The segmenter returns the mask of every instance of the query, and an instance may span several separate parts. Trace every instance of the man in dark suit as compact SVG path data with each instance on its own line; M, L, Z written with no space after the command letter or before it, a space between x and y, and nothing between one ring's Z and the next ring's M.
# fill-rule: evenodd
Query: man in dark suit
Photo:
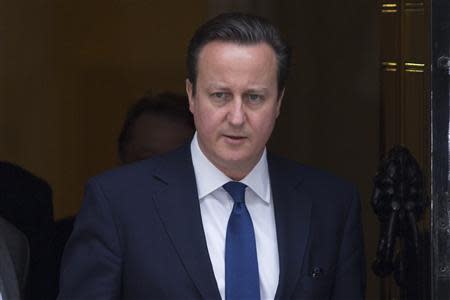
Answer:
M29 242L30 250L30 258L29 273L25 289L24 298L32 300L40 300L55 299L57 287L56 270L56 262L54 256L54 249L53 245L54 229L52 190L49 184L44 180L36 176L29 171L15 164L4 161L0 161L0 216L8 221L25 234Z
M265 147L279 114L290 59L289 50L274 27L265 19L245 14L222 14L202 25L192 37L188 50L188 77L186 87L197 130L191 143L170 153L104 173L90 180L87 186L84 203L65 251L63 261L60 299L343 299L364 299L365 273L358 195L351 184L320 171L268 154Z
M11 224L2 218L0 216L0 299L5 300L15 300L22 299L27 276L29 260L29 251L28 242L24 234L22 233Z

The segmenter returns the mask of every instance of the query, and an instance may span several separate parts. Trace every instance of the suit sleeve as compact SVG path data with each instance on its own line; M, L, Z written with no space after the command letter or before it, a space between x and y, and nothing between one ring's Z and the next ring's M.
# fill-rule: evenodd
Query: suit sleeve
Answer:
M93 179L87 183L83 205L76 219L73 232L65 248L62 261L59 300L68 299L72 300L79 299L119 299L121 284L121 250L118 231L108 199L98 183Z
M342 241L340 248L335 284L334 286L332 299L365 299L366 277L362 227L360 213L360 200L356 191L356 189L353 189L353 195L348 210Z

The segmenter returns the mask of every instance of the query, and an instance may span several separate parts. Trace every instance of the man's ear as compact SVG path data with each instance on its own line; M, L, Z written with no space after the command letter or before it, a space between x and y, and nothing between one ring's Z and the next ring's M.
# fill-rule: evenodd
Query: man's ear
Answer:
M193 86L189 79L186 79L186 92L188 97L189 103L189 109L193 114L194 106L193 91Z
M285 90L284 87L280 94L277 101L278 102L277 105L277 112L276 117L278 117L280 113L281 106L284 95Z

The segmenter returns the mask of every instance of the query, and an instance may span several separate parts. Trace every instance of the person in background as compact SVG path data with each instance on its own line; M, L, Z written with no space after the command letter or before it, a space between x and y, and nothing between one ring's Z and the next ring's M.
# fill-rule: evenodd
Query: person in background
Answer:
M16 300L23 299L27 276L30 256L28 242L26 236L11 224L4 219L0 217L0 300Z
M37 300L44 300L55 299L57 294L57 270L55 258L54 239L55 226L53 213L52 190L49 184L44 180L36 176L29 171L15 164L4 161L0 161L0 216L8 221L25 234L29 242L30 252L30 258L29 273L24 295L24 299Z
M189 107L194 117L196 132L190 143L166 154L111 170L91 178L86 187L85 198L63 256L60 299L225 299L229 300L290 299L363 299L365 292L365 268L359 198L354 185L327 173L277 156L266 151L266 145L280 112L290 61L290 51L274 26L262 17L239 13L224 13L208 21L197 29L188 46L186 90L189 98Z
M164 92L153 96L150 94L145 95L129 108L128 112L118 139L118 153L121 164L125 164L149 158L155 155L159 155L174 149L182 145L192 138L195 130L193 119L188 107L188 99L186 96L169 92ZM70 216L57 221L56 220L55 241L57 266L59 271L63 251L67 241L73 229L73 224L76 216Z
M154 155L159 155L174 149L182 145L191 139L195 130L193 119L188 107L188 97L170 92L165 92L154 96L148 94L143 97L129 109L118 140L118 150L119 158L122 163L128 163L149 158Z

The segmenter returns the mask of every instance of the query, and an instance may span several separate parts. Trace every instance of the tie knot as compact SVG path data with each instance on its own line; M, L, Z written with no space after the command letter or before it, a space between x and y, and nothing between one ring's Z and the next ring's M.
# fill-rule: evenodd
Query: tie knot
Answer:
M223 187L233 199L235 203L238 203L245 202L245 190L247 186L243 183L234 181L231 181L223 185Z

